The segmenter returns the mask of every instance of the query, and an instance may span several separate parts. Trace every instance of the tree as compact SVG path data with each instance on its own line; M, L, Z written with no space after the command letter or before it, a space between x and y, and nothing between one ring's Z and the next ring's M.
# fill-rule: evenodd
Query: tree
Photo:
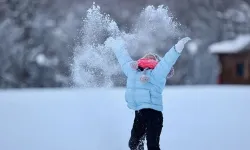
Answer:
M217 57L211 54L207 50L208 46L213 43L228 39L233 38L239 34L246 34L250 32L249 20L250 12L249 5L243 1L229 0L189 0L187 1L182 1L180 2L176 1L172 4L170 0L170 3L172 5L171 10L173 10L176 17L182 24L186 26L187 30L187 34L193 38L193 42L186 49L190 51L184 57L189 59L182 59L178 62L177 67L178 70L184 70L183 75L184 78L181 79L176 76L173 80L180 81L185 84L212 84L216 83L218 74L220 69L218 63Z
M68 15L60 14L66 12L61 12L55 13L57 1L52 1L44 0L40 1L26 0L22 1L14 0L7 0L4 4L5 16L3 17L3 21L0 25L0 36L1 40L0 51L0 60L3 67L1 67L0 85L3 87L48 87L63 86L68 84L69 76L69 72L71 51L70 47L72 44L77 31L77 25L79 25L80 19L70 10L65 10ZM61 5L64 1L60 1Z

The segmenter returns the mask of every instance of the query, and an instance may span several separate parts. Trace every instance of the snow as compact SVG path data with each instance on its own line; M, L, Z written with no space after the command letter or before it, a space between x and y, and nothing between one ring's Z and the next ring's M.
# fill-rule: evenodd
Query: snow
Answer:
M127 108L124 98L124 88L119 89L41 89L13 90L0 90L0 149L3 150L128 150L127 144L133 120L133 111ZM249 86L195 86L193 87L185 86L166 88L163 94L164 98L164 123L163 132L161 138L161 146L163 150L250 150L250 118L249 120L250 111Z
M233 40L229 40L220 42L213 44L209 47L209 51L212 53L236 53L242 51L247 47L250 45L250 35L241 35L237 37Z
M195 55L196 54L198 50L198 46L197 42L193 41L190 41L187 45L187 49L191 55Z
M58 64L59 62L59 61L56 57L48 58L43 54L38 54L36 57L36 61L39 65L44 66L54 66Z
M37 63L41 65L45 64L46 60L46 56L43 54L39 54L36 58Z
M112 37L121 36L125 43L126 49L131 56L136 56L140 57L144 54L149 52L156 53L156 50L166 50L167 45L165 41L174 37L179 37L181 33L178 28L179 24L172 18L167 7L162 5L156 7L152 5L148 6L139 13L132 23L132 27L129 32L124 31L123 29L118 27L116 20L112 16L101 11L101 7L93 3L92 7L87 10L87 14L83 21L84 24L80 30L80 35L78 44L74 48L73 63L71 69L74 83L76 86L87 87L110 87L115 84L112 80L113 76L119 74L121 70L113 51L107 44L107 40ZM96 72L102 72L101 80L96 80ZM122 11L120 16L124 15ZM126 17L126 15L122 17ZM114 68L116 69L109 69Z
M243 23L243 22L247 21L248 17L247 19L246 12L243 12L236 9L230 9L226 11L224 15L225 18L229 19L233 19L234 21Z

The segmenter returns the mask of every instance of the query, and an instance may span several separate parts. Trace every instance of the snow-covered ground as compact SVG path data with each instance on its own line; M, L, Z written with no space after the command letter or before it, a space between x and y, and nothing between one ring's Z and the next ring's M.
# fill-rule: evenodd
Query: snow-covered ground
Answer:
M31 89L27 90L4 90L0 91L0 150L128 150L127 145L133 120L133 111L127 109L124 99L124 89L44 89L40 90L36 89ZM250 87L243 87L225 86L221 87L205 86L196 86L194 87L185 86L167 88L164 92L164 126L161 141L162 150L250 150Z

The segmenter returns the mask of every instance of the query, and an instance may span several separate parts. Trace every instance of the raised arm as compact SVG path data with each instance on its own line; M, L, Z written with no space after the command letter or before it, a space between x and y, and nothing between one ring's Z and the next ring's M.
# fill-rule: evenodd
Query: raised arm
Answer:
M127 77L129 73L131 70L132 72L132 67L130 65L133 60L132 59L127 51L125 47L125 43L123 39L120 37L119 37L115 39L111 37L112 38L107 39L107 41L105 43L106 46L112 49L121 67L123 72L124 72Z
M182 39L168 51L162 59L153 70L152 72L153 76L154 76L159 80L163 79L161 78L166 78L169 73L171 70L171 69L178 59L181 54L182 50L183 50L186 43L190 40L192 40L188 37Z

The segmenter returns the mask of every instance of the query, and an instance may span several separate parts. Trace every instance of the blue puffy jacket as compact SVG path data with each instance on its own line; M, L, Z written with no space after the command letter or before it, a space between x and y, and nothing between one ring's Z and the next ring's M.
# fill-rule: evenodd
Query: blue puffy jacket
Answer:
M126 90L125 95L125 99L129 108L135 110L139 110L145 108L150 108L158 111L162 111L163 109L162 98L162 93L166 83L167 77L168 74L180 55L175 49L175 47L172 47L165 55L153 70L138 71L137 69L133 69L130 64L134 62L135 61L133 61L124 47L125 46L116 46L113 50L123 71L127 77ZM150 79L146 82L143 82L139 79L144 75L145 75Z

